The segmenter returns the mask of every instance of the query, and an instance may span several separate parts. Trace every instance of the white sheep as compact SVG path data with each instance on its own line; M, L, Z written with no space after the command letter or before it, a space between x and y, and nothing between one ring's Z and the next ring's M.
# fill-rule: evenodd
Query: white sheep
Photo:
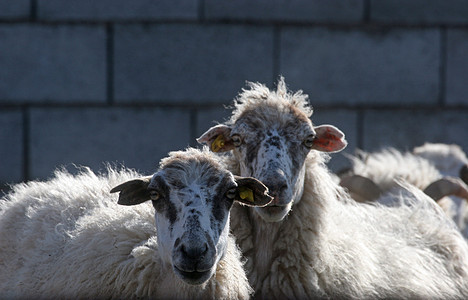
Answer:
M360 150L356 156L349 156L352 166L348 172L342 176L341 185L347 187L355 199L361 202L368 201L377 201L382 202L379 198L381 194L394 188L398 188L398 184L395 180L402 179L414 185L436 200L443 209L459 227L465 237L468 237L468 229L466 225L468 220L466 205L468 198L468 187L459 179L455 177L462 173L464 162L461 158L466 157L459 147L454 145L434 144L425 144L424 146L418 147L412 152L401 152L393 148L387 148L380 151L369 153Z
M313 126L309 118L313 114L305 96L301 92L289 93L282 77L275 91L271 91L264 85L253 83L239 95L231 118L228 122L212 127L197 140L209 145L213 152L233 151L225 157L233 173L257 178L265 183L274 199L267 207L253 209L235 205L231 212L231 228L247 261L245 266L251 283L255 290L255 298L272 299L305 299L319 297L366 299L384 298L425 299L468 298L468 247L461 235L437 205L431 199L414 187L404 184L398 195L387 195L399 199L402 205L391 207L380 205L362 205L351 199L344 189L334 182L325 164L328 159L326 152L341 151L346 145L343 133L331 125Z
M418 156L426 159L432 163L444 176L450 176L454 177L459 176L468 185L468 158L460 146L454 144L430 143L425 143L424 145L414 148L413 153Z
M235 177L209 152L190 149L186 151L173 152L161 162L159 171L151 177L143 177L129 170L109 170L107 175L98 176L88 169L75 176L63 171L57 171L54 178L45 182L30 182L13 186L13 191L0 200L0 282L1 298L28 298L41 299L62 298L99 299L103 298L122 299L149 298L187 299L192 298L215 299L248 299L252 291L244 271L240 253L229 231L229 210L234 200L251 205L264 205L272 199L265 194L267 188L255 179ZM130 207L117 205L116 196L108 194L112 187L124 181L111 192L120 192L119 204L128 205L143 204Z

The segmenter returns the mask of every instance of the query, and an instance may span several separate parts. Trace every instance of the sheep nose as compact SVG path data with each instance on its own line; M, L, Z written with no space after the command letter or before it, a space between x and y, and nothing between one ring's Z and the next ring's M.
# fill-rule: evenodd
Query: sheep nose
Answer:
M192 259L199 259L203 257L207 252L208 251L208 247L207 243L202 244L204 245L198 246L191 246L181 245L181 249L180 250L185 257Z
M279 169L269 176L263 182L265 183L269 190L269 194L274 197L278 196L279 197L288 187L286 176L285 176L283 171Z
M282 192L287 189L287 184L283 182L277 182L279 183L275 183L268 185L267 186L269 190L269 194L273 196L277 196L281 195Z

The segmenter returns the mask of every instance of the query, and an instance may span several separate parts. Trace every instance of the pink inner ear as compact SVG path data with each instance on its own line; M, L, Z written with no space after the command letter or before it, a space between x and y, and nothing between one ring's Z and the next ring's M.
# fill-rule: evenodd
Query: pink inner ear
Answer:
M336 152L340 151L346 147L347 143L344 138L344 134L340 130L333 126L329 125L322 125L315 128L317 135L316 140L315 138L313 149L325 152Z

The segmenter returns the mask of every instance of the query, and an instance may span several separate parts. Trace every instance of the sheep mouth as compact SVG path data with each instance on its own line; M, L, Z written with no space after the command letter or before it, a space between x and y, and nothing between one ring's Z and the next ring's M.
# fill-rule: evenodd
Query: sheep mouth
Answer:
M274 205L269 205L262 208L272 214L273 214L279 213L286 209L286 206Z
M184 281L189 284L194 285L198 285L202 284L211 278L211 270L203 271L190 271L192 272L187 271L183 271L174 266L175 273Z
M288 214L290 210L289 206L271 205L267 205L269 206L261 207L256 207L255 209L262 219L267 222L279 222L283 220Z

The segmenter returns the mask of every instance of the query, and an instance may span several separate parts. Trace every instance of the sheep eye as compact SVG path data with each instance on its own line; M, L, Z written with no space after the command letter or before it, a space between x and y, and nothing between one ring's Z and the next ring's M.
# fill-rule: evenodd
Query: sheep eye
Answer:
M159 199L160 195L156 190L150 190L150 199L154 201Z
M240 136L237 134L235 134L231 136L231 139L234 146L237 147L241 145L242 144L242 140Z
M310 135L304 139L303 144L308 148L312 148L312 147L314 144L316 137L314 134L312 134Z
M226 193L226 197L232 200L236 197L237 189L235 188L233 188L229 190Z

